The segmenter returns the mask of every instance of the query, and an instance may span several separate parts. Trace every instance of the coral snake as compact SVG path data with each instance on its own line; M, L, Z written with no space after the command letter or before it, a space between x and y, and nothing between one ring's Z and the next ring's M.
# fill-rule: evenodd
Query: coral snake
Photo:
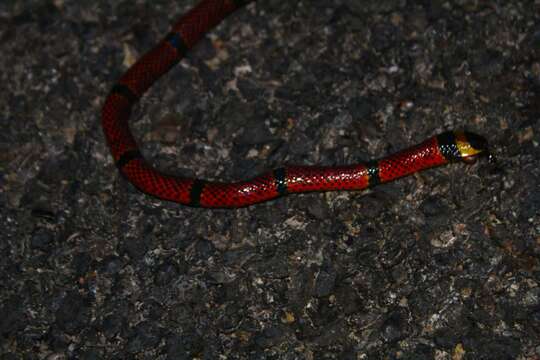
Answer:
M166 175L153 168L143 157L131 132L128 123L132 107L151 85L174 65L178 63L203 35L236 9L254 0L203 0L180 18L169 34L156 46L144 55L121 77L108 96L102 110L102 127L117 166L125 178L142 191L159 198L191 206L213 208L236 208L258 203L291 193L338 190L358 190L389 181L429 168L459 160L470 161L479 155L488 153L486 140L478 135L463 131L449 131L430 138L419 144L376 161L346 166L325 167L317 166L285 166L248 180L229 183L211 181Z

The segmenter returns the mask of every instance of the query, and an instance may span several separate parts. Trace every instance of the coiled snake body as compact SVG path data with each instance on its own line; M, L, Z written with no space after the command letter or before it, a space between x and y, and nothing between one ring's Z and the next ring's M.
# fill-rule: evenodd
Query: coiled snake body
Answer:
M375 161L354 165L334 167L290 166L279 168L249 180L230 183L216 182L197 179L170 176L160 172L148 164L142 156L128 124L132 107L152 84L183 58L186 53L206 32L239 7L254 0L203 0L179 20L168 35L156 46L144 55L121 77L108 96L102 110L102 126L117 167L127 180L144 192L162 199L192 206L214 208L233 208L251 205L291 193L315 191L346 190L358 190L399 178L421 170L460 160L467 161L487 152L487 142L481 137L472 133L461 131L446 132L428 139L420 144Z

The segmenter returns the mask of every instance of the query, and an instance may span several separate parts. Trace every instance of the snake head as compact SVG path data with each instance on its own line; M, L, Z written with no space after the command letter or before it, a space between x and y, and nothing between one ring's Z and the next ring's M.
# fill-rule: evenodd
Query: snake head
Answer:
M489 150L488 144L487 140L483 137L474 133L469 132L465 131L455 131L455 142L460 155L461 160L468 163L474 162L479 156L487 156L491 157Z
M448 131L437 136L440 152L450 161L463 161L469 163L473 162L480 156L490 156L488 146L487 140L481 136L467 131Z

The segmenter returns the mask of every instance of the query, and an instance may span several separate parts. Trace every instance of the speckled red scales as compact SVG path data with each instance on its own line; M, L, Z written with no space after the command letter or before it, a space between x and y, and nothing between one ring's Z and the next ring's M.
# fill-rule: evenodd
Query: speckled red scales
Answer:
M459 160L467 160L487 151L487 143L481 136L465 132L447 132L431 138L418 145L378 160L363 164L335 167L319 167L293 166L283 167L249 180L232 183L213 182L197 179L175 177L163 174L150 166L143 158L131 133L128 123L132 107L149 87L181 59L207 31L215 26L228 15L241 6L254 0L203 0L180 19L169 34L155 47L143 56L122 76L105 101L102 112L102 125L115 162L123 175L140 190L159 198L187 205L214 208L219 207L232 208L246 206L265 201L290 193L338 190L358 190L399 178L421 170Z

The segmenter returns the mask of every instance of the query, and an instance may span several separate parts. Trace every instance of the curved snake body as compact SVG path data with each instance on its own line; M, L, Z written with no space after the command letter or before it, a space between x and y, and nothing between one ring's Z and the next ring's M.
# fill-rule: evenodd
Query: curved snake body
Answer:
M290 166L279 168L249 180L230 183L216 182L190 178L176 177L161 173L145 161L129 128L129 119L132 107L152 84L173 66L178 63L203 35L236 9L254 0L203 0L179 19L168 35L152 49L144 55L121 77L108 96L102 110L102 125L108 143L117 166L126 179L142 191L159 198L192 206L214 208L236 208L258 203L291 193L338 190L358 190L389 181L429 168L460 160L469 160L487 152L487 143L482 137L468 132L456 131L446 132L428 139L420 144L375 161L355 165L332 167L308 166Z

